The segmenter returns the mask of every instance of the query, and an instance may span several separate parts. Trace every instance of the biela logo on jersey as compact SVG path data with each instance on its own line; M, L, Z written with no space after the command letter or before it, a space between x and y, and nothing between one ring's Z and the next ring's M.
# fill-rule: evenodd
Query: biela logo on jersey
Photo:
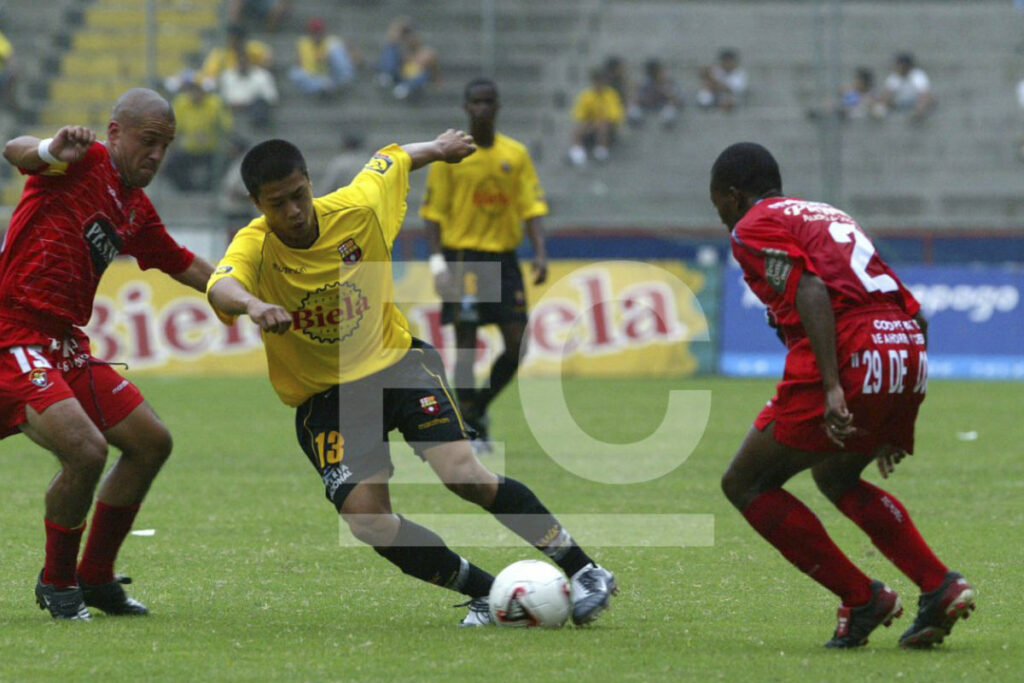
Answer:
M344 283L334 282L307 294L297 310L292 312L293 323L292 328L321 343L336 343L351 336L358 328L369 306L368 299L356 285L350 282Z

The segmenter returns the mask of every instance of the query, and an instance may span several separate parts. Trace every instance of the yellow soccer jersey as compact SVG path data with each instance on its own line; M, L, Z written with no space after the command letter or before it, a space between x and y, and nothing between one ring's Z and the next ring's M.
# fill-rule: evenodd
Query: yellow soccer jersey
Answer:
M497 134L491 148L481 148L457 164L434 164L429 169L424 197L420 212L422 218L439 223L441 244L443 248L502 252L515 250L522 238L522 221L547 214L548 210L543 191L525 145L504 135Z
M321 233L308 249L289 248L271 232L262 216L237 233L207 286L231 276L261 300L284 307L292 314L292 327L284 334L263 334L271 383L284 404L298 406L310 397L340 383L355 381L395 364L410 349L412 339L407 321L393 302L391 248L404 219L411 159L397 144L378 151L350 185L312 201ZM234 318L217 312L222 321L230 325Z
M579 94L573 108L573 120L579 122L608 121L615 124L621 124L625 117L624 107L618 92L609 86L605 86L599 90L592 88L587 88Z

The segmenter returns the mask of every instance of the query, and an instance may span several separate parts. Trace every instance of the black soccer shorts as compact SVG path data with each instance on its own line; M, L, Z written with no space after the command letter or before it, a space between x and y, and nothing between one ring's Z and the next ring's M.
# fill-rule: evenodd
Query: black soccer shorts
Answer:
M323 480L327 497L339 510L345 498L356 484L386 468L390 476L394 469L390 455L388 433L397 428L421 459L424 451L439 444L471 438L474 432L464 422L453 399L440 355L433 346L414 338L412 348L398 363L365 378L335 386L311 397L297 408L295 422L299 444Z
M459 289L459 301L443 302L441 316L442 324L463 323L478 325L499 324L507 322L527 322L527 310L524 281L516 252L491 252L472 250L446 250L444 254L451 274Z

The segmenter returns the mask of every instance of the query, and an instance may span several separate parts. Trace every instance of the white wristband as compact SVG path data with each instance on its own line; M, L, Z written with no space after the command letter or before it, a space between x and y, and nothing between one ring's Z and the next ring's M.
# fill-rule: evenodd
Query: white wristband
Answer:
M53 140L53 137L40 140L37 151L39 158L47 164L55 164L60 163L60 160L51 154L49 147Z
M429 258L429 265L431 273L434 276L447 272L448 269L446 260L443 254L434 253Z

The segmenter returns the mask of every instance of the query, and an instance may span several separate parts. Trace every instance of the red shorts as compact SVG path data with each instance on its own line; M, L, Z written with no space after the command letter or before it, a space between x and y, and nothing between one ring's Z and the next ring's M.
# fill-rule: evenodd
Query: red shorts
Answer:
M19 432L19 426L26 421L26 405L41 413L53 403L74 397L101 431L111 428L122 420L144 400L138 389L108 365L90 356L88 336L76 329L66 340L56 340L42 333L13 327L8 323L0 323L0 439Z
M885 308L846 314L837 323L837 344L840 378L848 408L853 415L853 424L864 432L846 440L843 450L870 455L880 446L891 445L912 453L914 444L914 426L919 406L924 398L927 382L927 359L923 335L916 322L898 310ZM823 429L824 393L820 375L809 341L805 338L791 347L787 355L783 380L777 386L777 392L756 418L754 426L761 431L775 421L774 437L781 444L802 450L816 452L833 452L839 449L828 438Z

